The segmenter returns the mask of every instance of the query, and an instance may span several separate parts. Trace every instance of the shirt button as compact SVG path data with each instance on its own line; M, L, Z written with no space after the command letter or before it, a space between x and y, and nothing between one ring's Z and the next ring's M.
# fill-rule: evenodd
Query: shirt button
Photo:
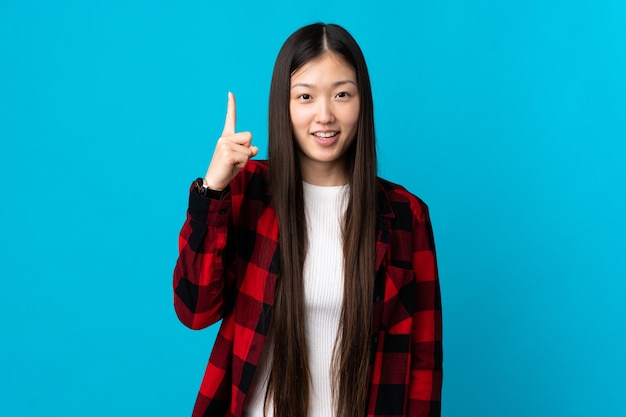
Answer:
M380 295L376 295L375 300L375 302L380 302L382 298Z
M227 210L225 209L220 209L219 212L220 215L222 215L226 214Z
M222 255L222 250L217 250L216 252L216 256L219 257L223 256Z
M375 344L379 343L378 342L378 336L374 336L372 339L372 342Z

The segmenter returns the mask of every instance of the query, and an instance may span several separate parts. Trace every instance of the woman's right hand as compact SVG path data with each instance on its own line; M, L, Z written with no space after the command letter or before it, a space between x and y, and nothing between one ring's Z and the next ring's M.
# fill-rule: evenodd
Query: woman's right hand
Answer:
M220 191L226 188L230 182L245 165L249 159L258 154L258 147L251 145L252 134L249 132L235 132L236 120L236 106L234 94L230 92L228 94L228 104L226 118L224 128L221 136L218 140L209 166L204 181L204 185L213 190Z

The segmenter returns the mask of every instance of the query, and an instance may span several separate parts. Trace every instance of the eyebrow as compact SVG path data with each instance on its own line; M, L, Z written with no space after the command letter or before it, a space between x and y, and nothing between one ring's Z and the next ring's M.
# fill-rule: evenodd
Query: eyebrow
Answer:
M333 87L337 87L346 84L352 84L356 86L357 86L356 82L352 80L341 80L343 81L338 81L332 84ZM314 88L314 85L306 83L296 83L292 85L291 85L290 89L297 87Z

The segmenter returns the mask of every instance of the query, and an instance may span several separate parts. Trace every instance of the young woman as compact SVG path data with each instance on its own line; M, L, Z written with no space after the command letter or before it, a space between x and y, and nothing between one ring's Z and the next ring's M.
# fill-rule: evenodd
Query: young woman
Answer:
M200 329L222 320L192 416L360 417L365 416L439 416L442 375L441 306L433 237L426 204L403 188L377 177L373 106L368 71L360 48L344 28L334 25L315 24L301 28L288 38L277 57L271 84L269 110L269 161L250 160L257 154L250 132L237 132L235 98L229 93L226 122L206 175L191 186L187 219L179 236L180 254L174 273L174 303L179 319L190 328Z

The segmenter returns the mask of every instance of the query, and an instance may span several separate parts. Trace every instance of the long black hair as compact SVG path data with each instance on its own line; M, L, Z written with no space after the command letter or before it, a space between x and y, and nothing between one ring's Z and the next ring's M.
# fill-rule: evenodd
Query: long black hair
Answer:
M360 106L356 137L345 156L345 165L350 187L350 195L343 225L344 291L341 318L334 352L332 370L333 396L338 417L362 417L365 413L369 385L368 368L370 348L371 317L375 259L376 208L376 188L377 166L372 94L368 72L362 51L352 36L339 25L317 23L299 29L286 40L277 57L271 84L269 106L269 155L272 201L279 223L280 268L270 334L274 346L270 377L266 399L273 399L275 416L306 416L309 403L310 376L305 335L303 269L306 254L307 240L299 150L295 140L289 113L290 83L292 74L305 64L326 54L336 54L355 70Z

